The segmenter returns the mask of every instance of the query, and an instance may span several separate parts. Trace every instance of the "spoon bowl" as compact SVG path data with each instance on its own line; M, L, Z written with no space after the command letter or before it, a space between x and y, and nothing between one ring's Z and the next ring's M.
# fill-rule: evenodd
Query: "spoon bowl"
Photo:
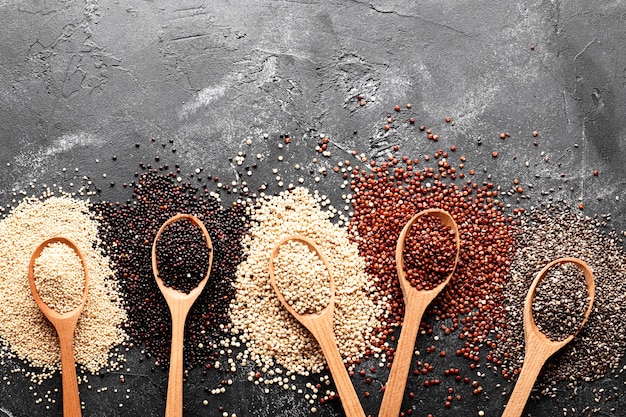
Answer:
M365 416L364 412L345 367L337 346L333 328L333 319L335 299L335 285L329 264L313 240L301 235L292 235L279 240L270 255L269 264L270 283L279 300L286 310L310 332L318 342L325 357L341 400L346 417L361 417ZM283 295L277 285L274 267L274 260L278 254L280 247L288 241L295 241L305 244L311 251L315 253L323 263L330 277L330 298L327 306L318 313L301 314L294 310Z
M213 256L213 246L210 236L203 223L193 215L185 214L177 214L166 221L159 230L154 240L152 248L152 268L156 282L168 305L172 320L172 331L171 352L168 381L168 386L165 415L167 417L182 417L183 405L183 389L182 385L183 373L183 351L185 322L189 311L208 281L211 269ZM209 260L206 274L196 287L187 294L165 285L159 274L157 264L157 242L166 228L170 225L181 220L188 220L201 229L209 248Z
M561 258L547 264L537 275L531 284L524 303L523 316L525 343L525 357L520 375L502 416L507 417L517 417L521 416L532 388L539 373L545 362L555 353L573 340L576 335L587 321L592 310L595 294L595 288L593 272L587 263L577 258ZM535 322L532 312L532 306L538 284L543 280L549 269L558 264L571 263L583 270L589 301L584 317L576 331L563 340L553 341L540 331Z
M405 314L398 342L379 413L379 417L395 417L399 415L418 330L424 312L433 299L438 295L449 282L455 271L458 261L460 249L460 238L457 224L447 211L439 209L427 209L416 214L406 224L397 240L396 251L396 263L399 280L403 295L405 306ZM407 236L414 223L423 216L429 216L437 218L454 232L456 253L452 269L443 281L430 290L419 290L413 287L407 279L404 260L404 253Z
M74 334L79 317L87 301L89 280L86 261L82 253L72 240L62 237L53 237L40 244L33 253L28 268L28 275L30 290L37 305L44 315L55 328L59 339L61 355L63 403L63 417L81 417L81 411L74 355ZM36 287L34 270L35 262L45 248L54 243L60 243L69 247L74 251L81 261L84 273L84 287L80 303L73 309L64 313L60 313L49 307L41 298Z

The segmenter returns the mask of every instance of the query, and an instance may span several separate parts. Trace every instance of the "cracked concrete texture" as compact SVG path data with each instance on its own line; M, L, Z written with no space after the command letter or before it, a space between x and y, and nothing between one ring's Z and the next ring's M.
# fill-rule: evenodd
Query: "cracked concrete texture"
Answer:
M576 203L581 197L591 213L613 212L613 226L626 229L626 190L626 87L626 5L619 1L600 2L531 0L507 2L446 0L387 0L218 1L0 0L0 204L9 203L11 188L26 189L30 180L68 182L59 169L75 166L103 190L102 197L122 200L128 196L121 189L108 187L109 180L120 183L132 180L138 159L152 161L164 152L158 144L173 140L177 151L167 157L187 170L201 166L227 183L239 177L232 159L240 152L262 155L267 161L276 159L276 146L258 140L265 131L276 137L289 132L298 148L287 161L297 163L322 133L329 135L336 158L345 158L353 148L371 157L384 158L395 144L405 153L419 156L454 142L477 168L487 167L506 187L516 178ZM399 124L384 132L382 125L395 104L410 103L420 122L436 130L444 140L437 144L424 142L415 129ZM17 415L47 415L41 408L32 413L21 400L28 387L16 384L25 391L0 384L1 406ZM158 415L163 386L160 375L144 384L137 382L138 389L151 401L143 415ZM106 402L89 396L87 415L129 415L140 408L140 402L112 414L105 404L118 401L112 393ZM278 406L263 396L248 393L268 415L288 415L288 397ZM558 407L537 402L532 415L551 415ZM497 416L502 401L474 402ZM341 415L337 404L321 409L320 415ZM215 415L193 404L188 415ZM199 403L205 394L200 386L190 398ZM355 97L361 93L368 103L361 108ZM143 146L150 137L156 137L155 147ZM600 169L600 187L591 173ZM499 139L501 131L512 134L506 141ZM367 407L376 411L376 394ZM495 148L501 153L496 161L490 155ZM444 122L445 116L453 117L454 127Z

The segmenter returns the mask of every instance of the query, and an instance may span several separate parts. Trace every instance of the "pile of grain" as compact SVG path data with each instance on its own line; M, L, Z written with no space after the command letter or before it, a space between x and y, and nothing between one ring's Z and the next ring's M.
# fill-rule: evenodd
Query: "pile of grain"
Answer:
M125 328L129 336L128 347L143 346L147 355L154 358L156 364L167 366L169 362L171 341L171 317L169 309L155 281L151 261L152 245L158 231L164 222L178 213L193 214L205 225L212 241L213 258L209 281L189 312L185 323L184 360L185 370L200 366L207 369L218 365L218 360L223 354L222 343L231 337L228 310L234 291L232 283L241 252L240 240L246 229L246 223L240 206L223 208L217 200L192 184L184 181L173 172L163 173L153 170L141 174L133 186L133 199L125 204L103 203L96 207L101 223L100 233L102 246L110 255L126 305L128 317ZM203 278L206 271L207 260L189 259L185 261L189 268L195 266ZM198 233L198 248L206 247L203 235ZM175 285L180 291L191 289ZM187 249L184 256L196 253ZM192 243L187 235L184 240L188 243ZM185 277L184 281L194 281Z
M251 226L249 235L244 237L243 244L247 258L238 266L236 283L237 295L231 306L231 318L234 330L247 345L247 351L244 358L256 363L259 368L280 364L290 373L304 374L321 371L325 363L318 344L305 328L290 315L280 303L271 287L269 279L269 256L276 243L283 237L295 234L301 234L313 240L320 249L328 262L336 284L336 299L334 321L334 330L340 352L346 361L361 357L373 343L373 329L381 326L377 319L381 314L381 308L370 299L371 276L365 273L365 261L359 256L357 245L349 241L347 231L331 222L332 213L321 208L323 198L316 193L312 195L304 188L298 187L291 191L259 200L255 207L249 207Z
M85 287L85 272L81 260L72 248L60 241L46 246L35 260L33 267L34 282L37 292L44 303L58 313L63 314L73 310L81 303Z
M20 359L28 361L32 365L42 369L30 375L34 382L50 376L60 368L60 352L56 331L39 310L32 296L28 282L28 264L35 248L45 240L55 236L62 236L73 240L84 254L89 273L89 292L87 302L78 322L75 337L75 358L77 363L93 373L105 367L116 367L122 358L113 355L112 348L122 343L127 337L120 325L126 318L116 281L112 280L113 273L109 265L109 260L98 248L98 222L90 215L88 203L68 197L52 197L43 201L35 198L26 199L13 209L8 216L0 221L0 254L3 260L0 265L0 338L8 349Z
M587 322L572 342L548 361L544 370L545 375L544 382L559 380L580 381L590 381L604 377L610 369L618 368L626 343L626 334L623 330L626 316L626 255L614 236L608 235L598 228L591 219L581 217L563 205L551 205L542 210L536 209L523 219L515 239L516 252L511 265L511 277L505 289L506 321L507 327L496 331L506 335L498 344L495 354L504 363L500 372L511 375L521 367L524 354L523 317L522 313L523 303L531 283L539 271L549 262L562 257L577 257L588 263L593 270L596 289L593 309Z

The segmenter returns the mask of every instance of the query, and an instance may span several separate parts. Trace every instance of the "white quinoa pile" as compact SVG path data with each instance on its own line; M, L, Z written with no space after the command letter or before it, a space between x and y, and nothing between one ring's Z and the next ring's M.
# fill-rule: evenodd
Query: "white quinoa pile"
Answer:
M85 286L85 275L81 260L72 248L60 241L46 246L35 260L33 268L35 286L39 295L44 303L53 310L61 314L74 310L81 302Z
M329 203L315 192L312 196L306 188L298 187L289 192L284 192L272 197L264 196L248 209L251 221L249 234L244 237L243 244L246 260L239 264L236 276L237 297L231 304L231 318L234 331L247 346L241 362L252 361L262 371L275 364L283 365L288 374L298 373L306 376L311 372L320 372L324 366L324 359L318 344L310 333L286 311L276 296L270 284L269 273L269 259L272 249L281 238L290 235L300 234L312 239L317 245L329 264L336 285L334 323L334 331L340 352L346 362L362 357L367 349L373 349L372 330L381 326L377 318L382 315L381 307L371 300L371 279L365 271L366 263L359 255L357 245L350 242L346 229L331 223L333 211L321 209ZM300 266L292 262L293 273L301 273Z
M310 250L306 244L294 240L290 240L281 245L274 261L274 274L277 287L289 305L299 314L306 314L319 313L328 305L331 296L330 289L330 276L323 262L314 251Z
M117 369L123 359L119 354L113 353L113 348L121 344L127 337L120 325L126 318L117 286L108 259L98 248L98 222L89 214L89 203L64 196L44 199L28 198L24 200L0 221L0 255L3 261L0 266L0 340L8 354L26 361L37 369L27 374L33 382L40 382L60 368L60 351L56 331L39 310L32 296L28 281L28 264L36 247L44 241L57 235L71 239L83 253L89 273L89 290L87 302L77 324L74 349L76 362L89 372L94 373L104 368Z

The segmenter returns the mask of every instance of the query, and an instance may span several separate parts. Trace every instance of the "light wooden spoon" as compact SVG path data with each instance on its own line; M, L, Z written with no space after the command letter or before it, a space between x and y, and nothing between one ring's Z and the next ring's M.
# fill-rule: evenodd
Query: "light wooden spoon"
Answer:
M409 220L403 229L397 241L396 252L396 260L398 276L403 294L405 306L405 313L401 331L379 413L379 417L397 417L400 412L408 375L414 350L415 341L424 311L432 301L448 283L453 275L459 258L460 244L459 230L454 220L447 211L439 209L428 209L418 213ZM455 232L456 254L453 267L446 279L434 288L430 290L418 290L412 286L406 278L406 274L404 266L404 251L407 234L415 221L422 216L430 216L438 218L441 222Z
M81 251L71 240L61 237L54 237L43 242L36 248L29 263L28 274L30 288L35 301L42 312L55 328L59 338L61 356L62 376L63 417L81 417L81 409L75 365L74 352L74 334L77 322L87 300L88 290L88 272L85 259ZM36 260L46 247L55 243L61 243L70 247L80 259L83 267L85 280L81 302L72 310L61 314L49 307L40 297L35 284L34 265Z
M171 351L165 417L181 417L183 409L183 353L184 331L187 314L207 283L211 269L213 254L213 247L211 239L203 223L193 215L185 214L177 214L166 221L159 230L154 240L152 251L152 268L156 282L168 305L172 319L172 332ZM171 224L184 219L189 220L201 229L210 250L208 267L205 278L192 290L187 294L166 286L159 276L157 265L156 244L165 228Z
M335 283L328 263L314 242L310 239L300 235L293 235L281 239L276 245L270 255L269 266L270 282L278 298L289 313L308 329L318 342L326 359L346 415L348 417L364 417L365 415L343 362L334 336L333 321L335 294ZM280 291L277 285L274 270L274 261L282 244L292 240L300 242L307 245L311 251L315 252L319 258L323 262L330 277L330 299L328 305L318 314L299 314L291 307Z
M535 278L531 285L525 300L523 315L525 342L525 356L521 372L518 380L502 415L504 417L517 417L521 416L535 381L544 363L555 353L570 342L585 324L591 312L595 295L595 288L593 272L587 263L577 258L562 258L551 262L543 268ZM532 312L532 306L537 286L545 276L549 269L558 263L572 263L576 265L583 271L587 288L589 303L583 319L578 329L566 338L560 341L552 341L539 330L534 320Z

